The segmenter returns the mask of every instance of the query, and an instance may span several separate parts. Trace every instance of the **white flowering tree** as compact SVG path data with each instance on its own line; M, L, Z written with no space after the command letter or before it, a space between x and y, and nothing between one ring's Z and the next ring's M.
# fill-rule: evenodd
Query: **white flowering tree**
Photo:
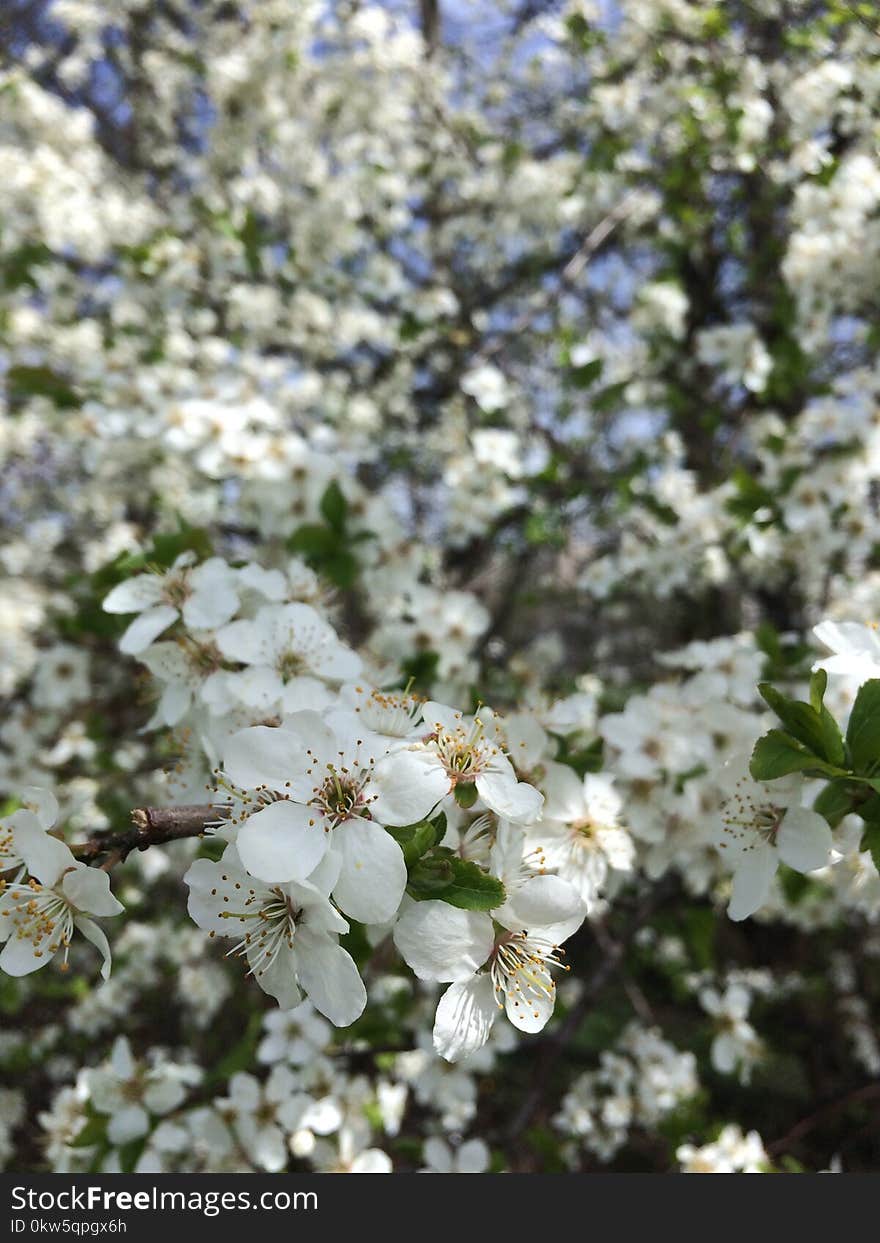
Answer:
M121 0L16 0L3 24L0 76L0 312L2 365L0 607L0 1167L37 1171L760 1171L876 1168L880 995L880 378L876 310L880 262L880 34L873 5L823 0L492 0Z

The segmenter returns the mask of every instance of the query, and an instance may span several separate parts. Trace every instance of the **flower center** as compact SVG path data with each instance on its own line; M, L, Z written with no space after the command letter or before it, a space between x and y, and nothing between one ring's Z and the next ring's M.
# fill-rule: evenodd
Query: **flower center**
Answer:
M7 938L31 942L35 958L50 957L63 947L65 952L62 968L66 970L68 953L73 931L73 915L69 902L54 890L44 888L33 878L24 883L17 883L4 888L0 918L11 920L12 929ZM4 933L9 927L4 922Z
M434 744L453 787L462 784L472 784L487 767L498 749L485 739L483 723L476 716L469 729L460 726L450 730L443 730L434 735Z
M208 675L221 668L223 664L223 657L218 647L213 642L199 643L190 639L185 644L185 651L190 665L196 672Z
M588 817L573 821L570 826L572 835L579 845L587 846L592 842L599 826L597 822Z
M281 679L285 683L301 674L305 667L305 663L301 656L292 650L287 650L280 654L276 663L276 669Z
M403 738L408 736L420 719L423 701L418 696L404 693L399 695L389 694L374 690L364 703L355 709L368 727L386 735Z
M725 832L740 844L756 836L762 841L771 845L775 843L776 836L786 812L786 808L763 802L756 801L752 794L740 782L732 795L722 804L722 816Z
M561 961L563 950L545 938L521 931L503 934L496 942L489 971L496 1001L500 1009L509 1001L517 1012L530 1007L535 1018L540 1018L540 1007L549 1003L551 1008L555 1001L556 985L550 973L551 966L569 970Z
M166 575L163 585L163 594L166 602L177 608L181 607L192 593L189 585L186 570L178 573Z
M364 780L344 768L337 770L333 765L328 765L328 774L312 800L312 804L317 806L334 827L352 817L358 816L369 818L369 813L364 795Z
M296 926L300 911L294 908L292 901L279 887L259 894L253 887L246 891L240 910L226 909L220 912L220 917L236 920L243 924L253 921L238 942L228 951L227 955L246 956L249 963L249 974L260 976L272 967L283 950L293 951ZM229 881L225 875L222 880Z

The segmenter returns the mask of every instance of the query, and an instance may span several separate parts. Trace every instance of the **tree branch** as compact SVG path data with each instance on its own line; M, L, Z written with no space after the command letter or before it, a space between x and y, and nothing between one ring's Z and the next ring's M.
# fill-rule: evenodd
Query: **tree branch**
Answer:
M433 57L440 43L441 17L439 0L419 0L420 21L425 47L425 54L427 58Z
M115 856L114 862L123 862L133 850L145 850L152 846L203 835L208 828L215 826L229 817L231 808L222 804L201 804L163 808L149 807L133 809L131 815L133 827L123 832L96 833L84 843L71 848L76 858L90 864L105 856Z

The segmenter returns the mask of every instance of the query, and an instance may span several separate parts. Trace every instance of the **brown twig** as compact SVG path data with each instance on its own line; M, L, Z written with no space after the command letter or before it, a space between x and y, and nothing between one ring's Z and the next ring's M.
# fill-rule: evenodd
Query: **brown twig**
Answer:
M101 866L106 867L125 860L133 850L143 851L152 846L202 835L209 828L228 818L230 811L227 805L202 804L161 808L149 807L132 809L132 828L123 832L96 833L86 842L71 848L77 858L88 864L107 856Z
M880 1096L880 1084L872 1083L861 1087L840 1098L827 1102L797 1123L782 1137L768 1146L767 1151L772 1155L785 1152L789 1147L824 1121L852 1105Z

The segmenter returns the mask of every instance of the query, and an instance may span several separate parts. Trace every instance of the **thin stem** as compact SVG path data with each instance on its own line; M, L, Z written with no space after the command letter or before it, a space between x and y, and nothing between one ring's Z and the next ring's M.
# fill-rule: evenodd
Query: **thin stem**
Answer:
M71 847L75 857L89 864L102 860L100 866L108 868L119 862L123 862L133 850L145 850L152 846L166 844L172 841L200 836L229 817L231 808L222 804L201 804L162 808L148 807L132 809L132 828L123 832L94 833L85 843Z

